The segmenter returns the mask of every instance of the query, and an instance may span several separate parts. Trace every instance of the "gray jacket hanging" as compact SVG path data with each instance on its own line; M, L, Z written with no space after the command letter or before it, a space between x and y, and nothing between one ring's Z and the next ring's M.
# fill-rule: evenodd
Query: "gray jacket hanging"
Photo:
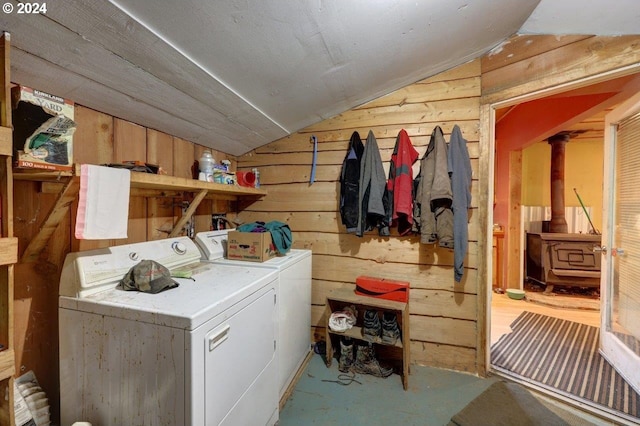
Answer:
M428 244L438 242L441 247L454 248L453 217L453 212L451 208L453 197L447 162L447 147L441 127L436 126L432 132L429 144L420 164L420 174L416 192L414 219L419 226L421 237L421 243Z
M468 246L468 210L471 206L471 193L472 171L467 145L467 141L463 137L459 126L455 125L452 131L451 138L449 143L448 164L448 170L451 177L451 186L453 193L453 220L454 240L455 244L454 251L454 277L456 282L460 282L464 272L464 259L466 255Z

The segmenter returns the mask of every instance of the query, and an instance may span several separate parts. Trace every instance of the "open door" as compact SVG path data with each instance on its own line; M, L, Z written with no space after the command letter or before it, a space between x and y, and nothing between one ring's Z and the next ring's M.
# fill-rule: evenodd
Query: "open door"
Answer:
M601 310L600 352L636 391L640 393L640 298L640 92L605 116L605 155L603 193L603 226L602 241Z

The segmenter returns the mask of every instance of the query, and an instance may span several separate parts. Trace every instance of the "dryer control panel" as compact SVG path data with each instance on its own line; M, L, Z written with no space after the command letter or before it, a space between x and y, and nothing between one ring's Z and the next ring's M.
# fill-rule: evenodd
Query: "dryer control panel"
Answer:
M160 240L118 246L102 249L70 253L66 257L61 276L59 295L73 297L83 297L93 294L117 284L130 269L142 260L148 259L156 261L171 270L200 262L201 252L194 242L187 237L179 237Z

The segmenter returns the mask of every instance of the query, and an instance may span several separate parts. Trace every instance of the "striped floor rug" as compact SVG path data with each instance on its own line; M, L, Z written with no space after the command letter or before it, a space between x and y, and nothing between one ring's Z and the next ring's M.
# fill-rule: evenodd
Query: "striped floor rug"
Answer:
M537 382L544 387L568 396L576 396L591 401L600 406L640 419L640 397L622 378L598 352L599 338L599 328L525 311L510 326L514 332L503 336L491 347L491 363L496 367Z

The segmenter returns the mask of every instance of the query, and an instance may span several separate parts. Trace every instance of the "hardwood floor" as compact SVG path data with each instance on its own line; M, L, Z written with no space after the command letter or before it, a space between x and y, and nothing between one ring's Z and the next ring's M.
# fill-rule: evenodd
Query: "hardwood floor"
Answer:
M571 308L567 307L556 307L539 303L535 303L525 299L521 300L515 300L511 299L505 294L492 293L491 312L491 344L497 342L501 335L511 333L510 324L524 311L529 311L598 327L600 326L600 311L591 309L584 309L587 307L593 307L598 305L597 300L586 301L575 298L571 300L569 296L549 296L554 297L553 304L561 306L576 306Z

